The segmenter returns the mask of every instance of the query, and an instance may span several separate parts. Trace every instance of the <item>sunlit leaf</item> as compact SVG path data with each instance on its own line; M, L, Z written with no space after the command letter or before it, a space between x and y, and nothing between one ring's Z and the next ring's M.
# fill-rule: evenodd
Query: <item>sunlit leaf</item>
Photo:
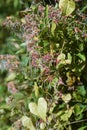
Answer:
M16 77L16 73L12 72L13 73L10 73L6 79L7 82L10 81L14 80Z
M75 9L75 2L72 0L68 0L67 8L66 11L66 15L70 15Z
M59 7L62 11L62 13L68 16L69 15L75 10L75 2L72 0L60 0L59 3Z
M64 53L60 53L62 54L58 55L57 60L65 60L65 54Z
M38 104L31 102L33 103L29 103L29 106L30 112L34 114L35 115L36 115L42 119L46 122L46 117L47 107L47 103L43 97L42 97L38 99Z
M72 57L70 53L67 54L68 59L70 62L71 64L72 60Z
M33 113L33 114L38 116L39 115L38 112L38 108L36 103L31 102L30 104L29 102L29 108L31 113Z
M29 128L29 130L36 130L31 120L31 118L26 117L28 116L23 116L21 120L24 127Z
M35 96L38 97L39 93L39 88L37 84L35 82L34 86Z
M40 125L40 129L43 130L45 129L46 125L43 121Z
M68 121L71 116L73 112L73 108L69 108L71 109L65 111L65 112L61 117L62 120L64 121Z
M66 94L62 96L62 100L66 103L68 103L71 99L71 97L72 99L71 94Z
M56 26L55 22L52 21L52 25L51 30L52 35L54 35L54 32L56 28Z
M38 112L40 117L45 121L46 121L46 117L47 107L47 103L43 97L41 97L40 99L39 97L38 104Z

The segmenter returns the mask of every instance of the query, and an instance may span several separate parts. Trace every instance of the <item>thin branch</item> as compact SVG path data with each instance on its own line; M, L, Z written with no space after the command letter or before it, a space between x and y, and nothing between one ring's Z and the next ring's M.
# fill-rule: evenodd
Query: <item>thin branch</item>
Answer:
M82 119L84 120L74 121L68 124L69 125L80 123L85 122L87 121L87 119Z

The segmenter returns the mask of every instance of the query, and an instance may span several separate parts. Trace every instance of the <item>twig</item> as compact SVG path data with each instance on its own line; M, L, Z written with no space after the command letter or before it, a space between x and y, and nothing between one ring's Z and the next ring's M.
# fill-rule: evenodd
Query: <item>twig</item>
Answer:
M74 121L68 124L69 125L70 125L83 122L87 121L87 119L82 119L84 120Z

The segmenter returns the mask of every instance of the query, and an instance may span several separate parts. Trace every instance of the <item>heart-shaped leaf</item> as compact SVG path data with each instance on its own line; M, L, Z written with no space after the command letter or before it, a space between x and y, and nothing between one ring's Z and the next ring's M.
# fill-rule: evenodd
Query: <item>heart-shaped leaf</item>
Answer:
M38 111L37 104L32 102L30 103L29 104L29 108L31 113L33 113L33 114L38 116Z
M69 15L75 10L75 2L72 0L60 0L59 3L59 8L61 9L62 13L68 16Z
M35 115L36 115L42 119L46 122L46 117L47 107L47 103L43 97L41 97L40 99L39 97L38 104L34 103L33 102L29 103L29 106L30 112L34 114Z
M46 117L47 107L47 103L43 97L41 97L40 99L39 97L38 104L38 112L40 117L45 121L46 121Z

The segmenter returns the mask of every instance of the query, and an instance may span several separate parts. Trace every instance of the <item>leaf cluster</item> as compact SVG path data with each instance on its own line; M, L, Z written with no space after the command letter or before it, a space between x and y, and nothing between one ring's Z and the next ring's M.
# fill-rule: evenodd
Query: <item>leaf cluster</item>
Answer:
M57 130L74 130L72 129L78 130L85 129L87 126L86 120L87 118L86 110L87 112L87 87L86 89L87 81L87 72L86 68L87 64L87 54L86 56L87 48L87 22L85 14L80 14L82 15L76 14L67 16L63 16L61 12L58 8L49 6L43 7L42 5L32 6L28 11L20 12L25 14L19 19L7 18L3 25L13 31L14 44L12 44L16 46L15 54L14 52L15 57L10 55L5 58L5 56L0 57L2 66L4 65L6 69L8 62L11 66L15 58L14 66L8 67L6 71L8 70L4 79L4 84L6 87L5 91L1 85L0 93L4 93L6 90L6 95L0 101L0 125L2 129L13 130L11 129L18 130L24 129L37 130L50 130L48 129ZM0 65L2 71L1 76L4 72Z

